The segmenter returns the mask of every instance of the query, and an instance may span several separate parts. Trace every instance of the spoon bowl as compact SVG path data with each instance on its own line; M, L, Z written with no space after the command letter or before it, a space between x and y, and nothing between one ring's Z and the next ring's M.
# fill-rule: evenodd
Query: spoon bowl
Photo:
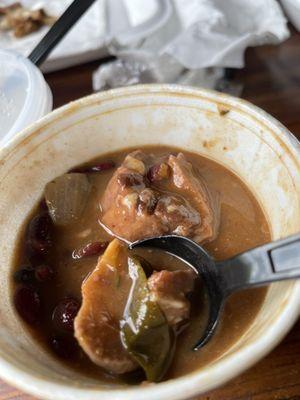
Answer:
M199 244L188 238L176 235L168 235L146 239L132 243L129 247L132 249L138 247L156 248L164 251L181 259L195 270L203 280L205 286L209 297L209 316L207 325L202 335L195 345L193 350L197 350L202 347L211 339L215 332L219 321L223 306L227 297L234 292L242 289L262 285L281 280L300 278L300 234L296 234L285 239L273 242L260 246L224 261L216 262Z

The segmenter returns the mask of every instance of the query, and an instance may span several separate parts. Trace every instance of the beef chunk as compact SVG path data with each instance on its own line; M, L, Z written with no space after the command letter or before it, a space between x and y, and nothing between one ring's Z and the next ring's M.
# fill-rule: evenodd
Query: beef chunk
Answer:
M184 199L177 196L171 195L162 195L159 200L156 207L155 212L155 216L163 222L165 226L168 226L168 233L172 233L180 235L189 237L193 236L193 229L201 223L201 218L199 213Z
M189 318L190 312L190 303L185 296L185 295L193 290L196 273L191 270L185 271L171 271L164 270L153 273L148 280L148 285L151 292L152 300L157 302L167 319L170 326L175 326Z
M127 155L122 165L116 171L110 181L101 200L102 214L100 219L103 226L114 235L130 242L144 238L172 233L189 237L200 243L213 239L217 233L219 218L219 207L216 195L209 191L202 177L194 171L192 166L181 152L176 156L172 155L159 158L152 155L147 155L141 151L136 151Z
M97 365L114 374L121 374L132 371L138 368L138 364L124 347L121 340L120 328L132 286L132 279L129 274L128 265L128 254L126 246L115 238L109 245L94 270L82 284L82 304L74 322L74 330L77 341L87 355ZM190 312L190 304L185 295L193 290L194 282L196 275L192 270L171 272L164 270L152 273L148 281L148 286L150 290L151 301L156 302L166 317L168 324L176 329L180 323L188 319Z
M19 38L27 35L39 29L44 25L51 25L55 22L55 18L48 15L47 14L44 9L40 9L30 10L24 7L18 2L10 5L6 7L0 7L0 17L2 16L0 23L0 31L13 31L15 37Z
M168 232L159 219L153 216L151 212L152 207L150 203L154 202L155 193L150 191L145 191L146 187L146 181L144 173L146 169L147 156L138 151L128 155L121 166L116 171L108 184L101 202L102 213L101 222L105 228L116 236L129 241L133 241L143 237L150 237L159 232Z
M127 260L127 248L117 240L113 240L108 247L104 254L99 260L98 264L95 269L84 282L82 286L82 296L83 300L82 305L75 319L75 335L80 345L92 361L96 364L112 373L120 374L134 370L137 366L121 343L119 326L127 300L131 284L131 281L128 275Z
M219 207L217 194L209 190L203 178L198 174L196 175L191 164L186 159L182 153L178 153L177 157L170 155L168 162L173 171L172 178L174 186L179 189L182 196L190 199L201 217L201 223L195 224L195 228L193 234L193 238L196 242L200 243L205 241L212 240L216 237L219 224ZM187 237L191 235L183 235Z

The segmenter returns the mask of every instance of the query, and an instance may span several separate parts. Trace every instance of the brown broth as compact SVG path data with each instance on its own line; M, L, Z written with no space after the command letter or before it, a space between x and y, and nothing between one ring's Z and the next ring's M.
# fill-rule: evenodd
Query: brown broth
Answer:
M30 328L31 333L49 350L49 338L54 332L51 316L55 306L63 297L70 296L81 300L81 285L86 276L93 270L97 262L97 256L76 260L71 257L72 251L90 242L112 239L98 223L99 207L99 200L114 170L100 173L88 174L93 187L88 204L80 221L65 228L55 228L54 237L54 245L47 261L55 271L55 278L48 283L40 284L38 288L43 306L44 321L35 328ZM270 240L270 234L267 221L258 202L243 182L235 175L227 169L213 161L193 153L183 152L189 161L200 170L208 185L219 193L221 205L221 222L218 236L215 240L204 245L207 251L218 260L226 259ZM208 309L204 291L193 305L191 322L187 329L178 337L175 357L166 379L178 377L198 369L220 357L246 331L258 312L266 295L266 288L257 288L237 293L228 300L216 335L204 348L196 352L191 350L204 327ZM78 354L69 366L75 368L83 373L103 380L112 381L119 379L105 372L91 362L78 347ZM173 269L188 268L182 262L170 256L157 251L143 250L143 256L149 260L155 269ZM15 265L15 270L28 263L24 247L25 226L22 228L17 246ZM126 154L134 149L126 149L103 156L88 163L90 165L112 159L118 166L122 162ZM148 151L158 155L180 151L171 147L154 146L156 147L143 147L143 151ZM138 374L131 374L124 382L139 382ZM30 217L40 212L38 206ZM12 292L17 284L12 283Z

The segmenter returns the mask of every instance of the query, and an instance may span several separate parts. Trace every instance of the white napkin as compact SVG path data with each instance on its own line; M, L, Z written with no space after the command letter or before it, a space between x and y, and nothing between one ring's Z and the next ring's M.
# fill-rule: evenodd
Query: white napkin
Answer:
M237 0L175 0L175 5L182 25L181 32L160 50L172 56L187 68L193 69L214 66L231 67L240 68L244 66L244 52L247 47L270 43L275 45L288 38L289 34L287 27L287 22L279 5L275 0L257 0L253 1Z
M167 22L159 29L150 36L139 42L125 47L113 41L110 47L110 52L118 57L118 61L100 67L94 75L93 80L95 90L122 85L143 82L184 82L188 84L196 84L195 77L199 79L198 84L202 86L206 84L207 74L199 71L204 68L213 67L213 75L216 79L211 79L209 86L213 88L220 77L220 67L242 68L244 64L244 54L247 47L265 44L277 44L288 38L289 34L287 22L278 2L274 0L172 0L172 12ZM143 0L135 0L136 7L128 9L129 19L138 20L145 13L146 2L142 7ZM136 5L140 1L140 8ZM190 70L186 76L186 69Z

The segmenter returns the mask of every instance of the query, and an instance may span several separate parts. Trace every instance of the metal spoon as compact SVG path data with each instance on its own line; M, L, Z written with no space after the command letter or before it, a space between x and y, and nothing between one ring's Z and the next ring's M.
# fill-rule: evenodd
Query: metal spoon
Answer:
M152 238L132 243L129 248L143 247L156 248L164 250L171 254L176 256L192 266L199 274L202 278L206 287L209 298L210 310L207 326L199 341L195 344L194 351L202 347L210 340L214 333L218 324L223 306L227 297L236 291L277 281L300 278L300 234L288 237L288 238L263 245L243 253L225 261L214 261L212 257L199 245L190 239L180 236L170 235Z

